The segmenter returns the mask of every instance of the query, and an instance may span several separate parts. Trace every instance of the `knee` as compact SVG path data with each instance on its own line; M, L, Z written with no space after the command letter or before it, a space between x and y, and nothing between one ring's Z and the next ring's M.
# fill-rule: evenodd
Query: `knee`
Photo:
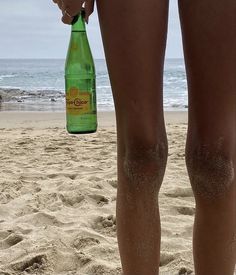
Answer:
M126 146L125 154L123 161L123 169L124 175L129 183L129 187L131 186L137 190L144 190L141 188L147 189L150 187L159 189L163 179L165 171L168 154L168 141L163 139L157 142L149 143L151 142L140 142L140 141L132 143L132 145Z
M185 160L188 173L191 185L195 196L203 197L211 200L219 197L225 194L230 188L234 182L234 163L231 156L221 150L217 150L209 145L205 145L200 144L193 146L193 145L186 147L185 152Z

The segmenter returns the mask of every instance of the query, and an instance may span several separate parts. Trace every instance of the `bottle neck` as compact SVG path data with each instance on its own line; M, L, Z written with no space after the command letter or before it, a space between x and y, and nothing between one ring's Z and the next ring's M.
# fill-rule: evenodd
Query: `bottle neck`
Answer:
M86 31L85 27L85 23L84 18L85 14L84 10L80 10L82 11L74 18L74 22L72 24L72 32L84 32Z

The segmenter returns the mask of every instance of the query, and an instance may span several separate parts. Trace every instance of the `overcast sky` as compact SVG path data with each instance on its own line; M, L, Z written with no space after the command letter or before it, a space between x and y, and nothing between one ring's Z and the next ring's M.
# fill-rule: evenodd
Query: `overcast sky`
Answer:
M65 58L70 34L70 26L61 23L61 13L52 0L0 0L0 58ZM183 58L183 54L180 27L177 4L177 0L170 0L168 34L166 54L166 58ZM87 33L92 52L94 58L105 58L103 48L97 14L97 9L95 3L94 11L89 20L89 24L86 25Z

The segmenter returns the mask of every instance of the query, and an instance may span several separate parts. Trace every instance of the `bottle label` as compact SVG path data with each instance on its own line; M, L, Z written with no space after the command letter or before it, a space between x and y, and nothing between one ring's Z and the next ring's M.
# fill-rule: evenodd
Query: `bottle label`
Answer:
M91 97L90 93L85 91L81 91L76 87L72 87L67 91L66 96L66 106L68 114L75 115L79 115L87 113L90 111L91 101Z

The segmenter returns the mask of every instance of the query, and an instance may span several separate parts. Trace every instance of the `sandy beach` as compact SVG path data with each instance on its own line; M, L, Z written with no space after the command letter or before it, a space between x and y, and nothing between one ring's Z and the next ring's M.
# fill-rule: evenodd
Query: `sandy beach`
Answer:
M0 275L31 274L60 275L111 275L122 274L116 235L116 221L115 212L117 183L116 160L116 125L114 112L99 112L98 117L98 131L92 134L84 135L69 135L65 129L65 113L27 112L0 112L0 142L1 156L0 167L1 171L0 184ZM159 198L162 231L160 273L164 275L185 274L194 274L192 252L192 232L195 209L195 202L187 174L184 158L184 150L187 127L187 112L165 112L165 118L169 147L169 153L166 171Z

